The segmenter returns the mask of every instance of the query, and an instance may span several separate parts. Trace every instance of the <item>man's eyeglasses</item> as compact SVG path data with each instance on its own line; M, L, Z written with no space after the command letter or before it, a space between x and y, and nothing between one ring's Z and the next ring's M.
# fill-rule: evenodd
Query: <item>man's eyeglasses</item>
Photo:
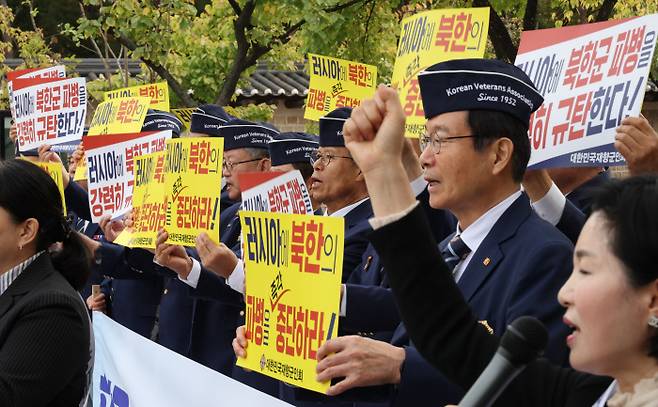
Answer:
M452 140L470 138L474 138L478 136L476 135L452 136L448 136L447 132L440 131L436 131L430 135L426 133L421 136L419 140L421 150L425 150L429 146L434 154L439 154L441 150L442 144L447 141Z
M339 158L348 159L352 160L352 157L334 155L330 154L324 154L317 152L316 153L311 155L310 160L311 165L315 166L315 164L319 162L323 167L325 167L329 165L331 161L335 158Z
M258 158L247 160L236 162L228 161L224 161L222 165L225 170L229 172L232 172L235 166L240 164L257 161L260 161L263 157L259 158Z

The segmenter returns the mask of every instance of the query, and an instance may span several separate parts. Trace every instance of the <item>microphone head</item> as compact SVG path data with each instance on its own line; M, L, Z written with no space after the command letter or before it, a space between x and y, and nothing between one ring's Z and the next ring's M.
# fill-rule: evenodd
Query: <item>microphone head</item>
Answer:
M522 316L513 321L507 328L501 339L500 350L504 351L506 357L513 365L525 365L539 356L544 350L547 344L548 338L547 330L539 320L533 317L527 316Z

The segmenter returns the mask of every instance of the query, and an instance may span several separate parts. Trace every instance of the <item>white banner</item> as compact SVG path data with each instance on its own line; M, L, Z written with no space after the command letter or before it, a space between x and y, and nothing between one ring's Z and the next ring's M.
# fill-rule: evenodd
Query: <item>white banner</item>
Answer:
M529 132L532 154L528 166L533 168L624 165L623 157L614 149L614 137L621 120L628 116L638 116L642 105L658 31L658 13L624 20L614 20L598 23L523 32L515 64L526 72L545 99L543 105L531 116Z
M295 170L284 173L281 175L242 192L242 210L296 214L313 214L313 209L308 190L299 170Z
M45 143L53 145L81 139L83 134L87 107L87 98L86 83L84 78L54 79L48 82L31 85L27 82L28 86L18 88L18 81L27 81L38 82L44 79L37 78L33 79L17 79L13 81L14 86L12 100L18 142L20 151L32 150Z
M93 407L208 407L237 406L241 407L286 406L290 405L245 385L182 356L143 337L120 325L101 313L94 311L93 326L95 342L95 361L92 385Z
M105 215L111 215L113 219L125 215L132 207L132 200L134 181L134 174L133 169L134 157L165 150L165 142L173 136L170 130L165 131L116 135L88 136L84 138L85 155L87 168L88 196L92 221L98 223L101 217Z

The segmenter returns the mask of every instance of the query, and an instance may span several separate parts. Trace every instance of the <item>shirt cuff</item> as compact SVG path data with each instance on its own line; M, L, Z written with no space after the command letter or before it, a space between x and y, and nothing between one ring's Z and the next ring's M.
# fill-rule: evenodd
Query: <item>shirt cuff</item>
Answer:
M339 317L345 317L346 315L346 306L347 292L347 288L346 284L342 284L342 287L343 291L340 306L339 313Z
M244 265L242 260L238 259L237 263L235 267L232 272L226 280L226 283L234 290L244 295L245 293L245 288L244 284L245 278L244 269Z
M178 278L185 283L191 287L195 289L197 288L201 272L201 266L199 262L195 258L191 258L192 262L192 268L189 274L185 280L179 274Z
M425 180L423 176L421 175L410 183L414 196L418 196L420 194L424 191L428 184L429 183Z
M554 182L546 195L536 202L531 204L534 210L541 218L555 226L558 224L562 216L566 203L566 198L555 184Z
M373 230L376 230L389 224L401 219L412 211L417 207L420 202L416 201L411 205L402 211L389 215L381 217L374 217L368 220Z

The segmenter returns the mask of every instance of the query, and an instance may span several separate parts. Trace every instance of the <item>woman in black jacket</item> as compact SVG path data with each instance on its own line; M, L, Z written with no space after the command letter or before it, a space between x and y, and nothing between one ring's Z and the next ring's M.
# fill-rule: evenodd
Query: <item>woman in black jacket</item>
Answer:
M82 287L88 275L89 263L85 249L77 235L71 231L63 215L62 199L55 183L44 171L29 162L18 159L0 162L0 405L17 407L56 406L85 406L88 400L93 359L89 318L83 302L76 290Z
M573 274L560 291L559 300L566 308L565 323L574 330L567 340L571 349L570 361L574 369L556 367L545 360L534 361L514 380L498 399L497 406L589 406L593 405L626 406L656 405L658 398L658 269L654 261L658 248L658 182L655 176L629 179L607 187L595 201L592 215L585 225L575 250ZM400 158L404 131L404 118L395 91L380 86L373 101L365 101L344 126L346 144L365 176L376 217L372 239L386 271L411 339L420 352L449 378L466 389L472 385L495 353L499 340L479 324L466 303L441 257L423 214L417 207L404 175ZM610 379L604 376L612 376L616 381L610 386Z

